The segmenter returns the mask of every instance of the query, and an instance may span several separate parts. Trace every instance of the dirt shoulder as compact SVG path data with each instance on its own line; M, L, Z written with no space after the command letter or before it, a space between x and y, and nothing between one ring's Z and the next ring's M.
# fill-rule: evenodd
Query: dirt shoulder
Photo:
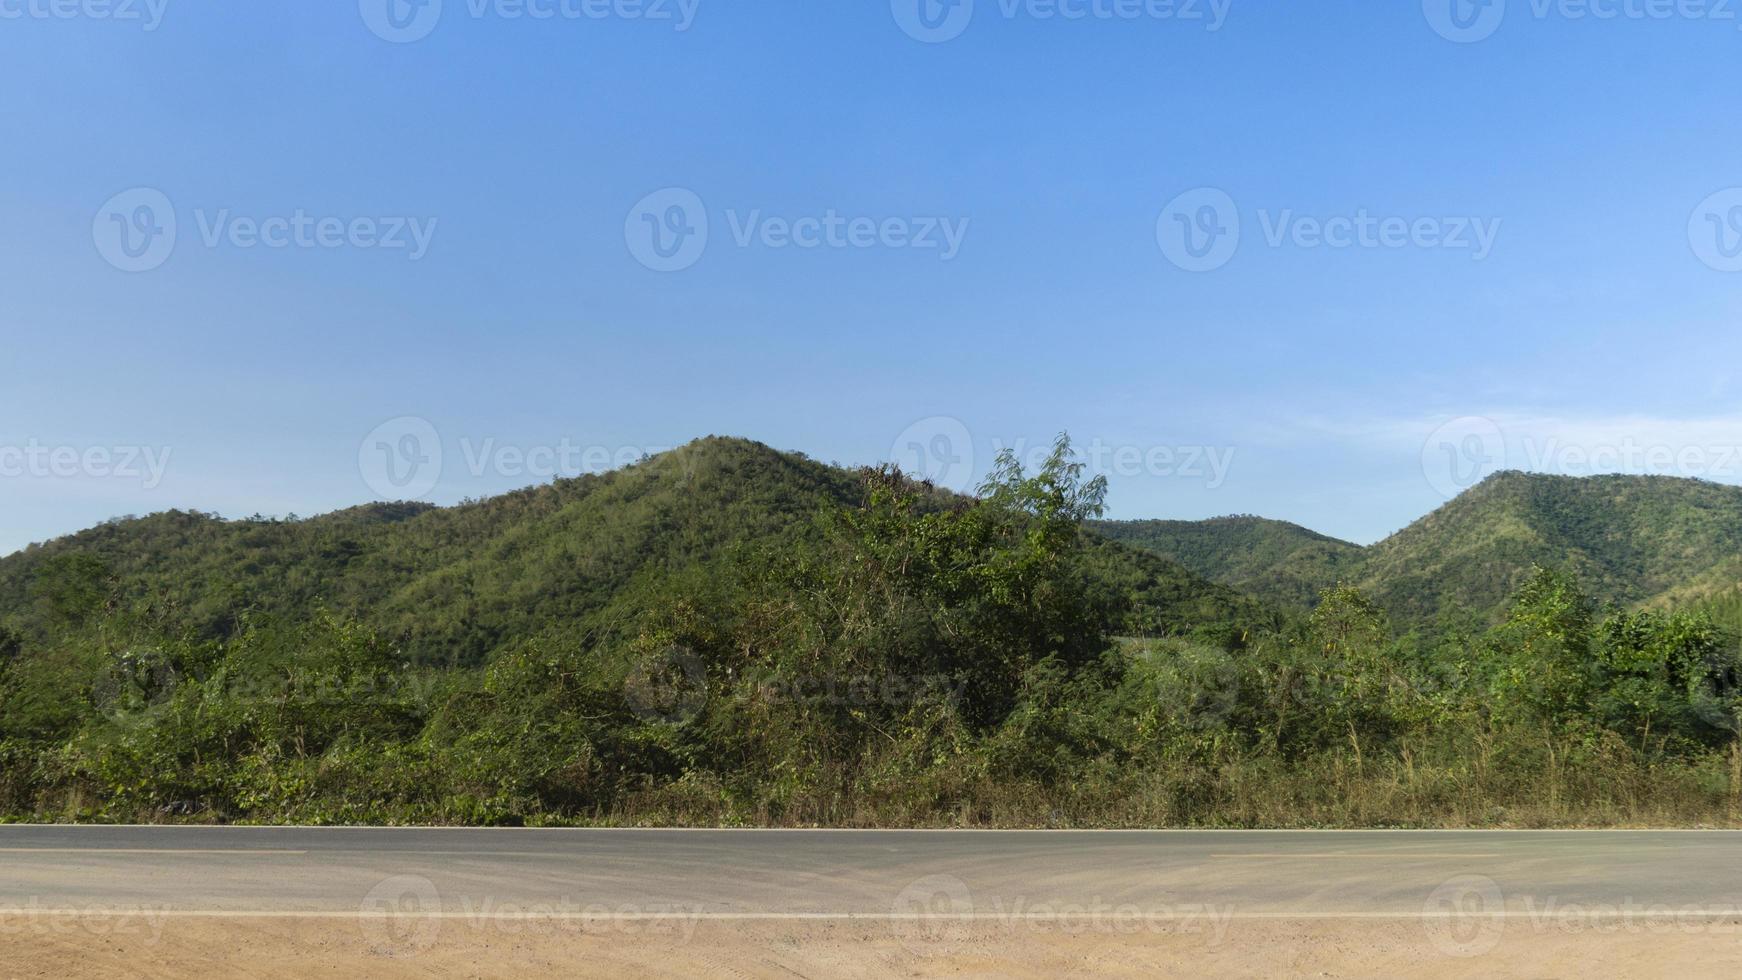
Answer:
M12 918L0 921L6 977L205 977L300 978L503 977L524 978L709 976L792 977L1267 977L1283 975L1350 977L1577 976L1676 977L1742 974L1742 924L1592 923L1578 929L1536 927L1525 919L1448 933L1441 924L1418 920L1238 920L1225 929L1103 930L1056 924L1046 929L989 921L920 930L905 922L829 920L677 923L481 922L457 919L393 925L345 918L180 918L151 922L94 916L70 922Z

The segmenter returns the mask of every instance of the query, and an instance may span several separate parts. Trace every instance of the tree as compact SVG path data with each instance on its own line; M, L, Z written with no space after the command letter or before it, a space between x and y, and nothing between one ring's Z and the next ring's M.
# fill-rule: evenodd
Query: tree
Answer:
M1554 725L1571 720L1585 710L1597 677L1591 643L1595 604L1569 573L1538 566L1516 594L1506 619L1489 637L1490 689L1493 710L1501 720L1534 720Z

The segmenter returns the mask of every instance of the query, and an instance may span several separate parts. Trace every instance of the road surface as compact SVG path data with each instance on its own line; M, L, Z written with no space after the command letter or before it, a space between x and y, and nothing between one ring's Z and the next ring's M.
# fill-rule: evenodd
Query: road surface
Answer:
M1433 915L1437 905L1485 914L1528 915L1545 907L1723 916L1742 910L1742 832L1193 832L709 831L0 826L0 911L147 907L176 915L257 913L351 915L378 909L462 915L501 914L692 916L717 918L900 917L915 914L1003 916L1039 908L1042 915L1212 910L1233 918Z
M5 976L342 978L731 976L880 978L890 976L1103 977L1298 976L1529 977L1569 975L1667 977L1742 975L1742 834L1718 832L940 832L340 829L0 826L0 947L7 951Z

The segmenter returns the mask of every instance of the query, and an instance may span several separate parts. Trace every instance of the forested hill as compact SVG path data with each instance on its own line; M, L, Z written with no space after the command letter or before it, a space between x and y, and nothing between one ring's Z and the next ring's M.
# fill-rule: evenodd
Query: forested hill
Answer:
M0 625L38 636L51 629L63 605L154 603L200 637L231 636L248 614L304 620L319 608L361 621L398 641L417 662L480 664L504 644L555 628L611 633L679 593L728 590L750 554L801 553L826 536L827 516L863 502L863 475L741 439L707 438L619 471L553 483L454 507L401 503L368 505L305 520L225 520L199 513L171 512L112 522L0 559ZM1090 565L1102 591L1127 610L1120 630L1151 635L1231 628L1270 620L1267 608L1307 610L1322 590L1341 583L1361 588L1401 626L1430 622L1452 609L1492 619L1535 565L1565 568L1601 600L1627 606L1680 604L1742 584L1742 488L1687 479L1625 476L1574 478L1506 472L1494 476L1386 540L1364 548L1284 522L1244 516L1202 521L1095 521ZM930 505L944 508L959 498L934 490Z
M1468 826L1735 822L1742 701L1737 594L1671 614L1602 611L1572 575L1541 568L1521 581L1494 627L1397 634L1398 618L1459 602L1486 609L1530 561L1569 564L1612 601L1647 602L1721 581L1735 556L1739 491L1684 481L1495 478L1345 566L1347 548L1288 526L1240 520L1172 533L1181 557L1298 594L1316 568L1367 584L1330 590L1309 614L1286 618L1171 561L1083 531L1108 494L1061 441L1036 473L1002 456L975 499L946 493L885 468L851 471L737 440L708 439L621 470L449 508L381 504L300 521L229 521L187 512L118 521L0 560L0 821L918 826Z
M152 604L202 637L233 635L247 615L305 621L319 608L359 620L397 641L416 663L482 664L501 646L555 629L601 635L628 628L645 611L685 596L729 590L749 555L799 554L818 545L830 514L863 501L863 475L744 440L709 437L618 471L563 481L449 508L400 503L365 506L305 520L225 520L201 513L171 512L113 522L0 559L0 624L40 636L73 612L56 606ZM1128 605L1124 630L1161 633L1230 628L1266 618L1258 604L1164 560L1094 539L1089 546L1100 587ZM948 506L950 497L932 492L933 506Z
M1562 568L1576 575L1597 599L1625 606L1663 606L1695 600L1742 583L1742 488L1692 479L1637 476L1566 477L1507 471L1495 475L1387 539L1364 549L1283 522L1241 517L1195 522L1096 522L1095 529L1111 538L1164 555L1207 577L1285 607L1309 607L1320 590L1342 583L1361 588L1400 625L1431 622L1447 611L1463 610L1492 621L1536 565Z
M1697 598L1737 583L1742 547L1742 488L1692 479L1644 476L1564 477L1507 471L1494 475L1441 508L1365 551L1356 583L1396 615L1423 620L1452 604L1493 616L1536 564L1561 567L1574 574L1595 597L1625 606L1658 605Z
M1207 578L1289 608L1311 608L1322 591L1348 575L1360 560L1363 548L1287 522L1248 516L1234 516L1202 521L1098 521L1090 526L1111 539L1162 555Z

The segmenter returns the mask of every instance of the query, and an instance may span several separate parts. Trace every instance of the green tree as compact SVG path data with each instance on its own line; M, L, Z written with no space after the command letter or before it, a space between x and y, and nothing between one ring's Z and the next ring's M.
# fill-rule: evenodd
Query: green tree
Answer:
M1500 721L1535 721L1555 726L1583 715L1597 678L1592 646L1592 628L1596 613L1595 604L1568 572L1538 566L1516 594L1505 621L1490 634L1488 643L1491 667L1489 691L1496 716Z

